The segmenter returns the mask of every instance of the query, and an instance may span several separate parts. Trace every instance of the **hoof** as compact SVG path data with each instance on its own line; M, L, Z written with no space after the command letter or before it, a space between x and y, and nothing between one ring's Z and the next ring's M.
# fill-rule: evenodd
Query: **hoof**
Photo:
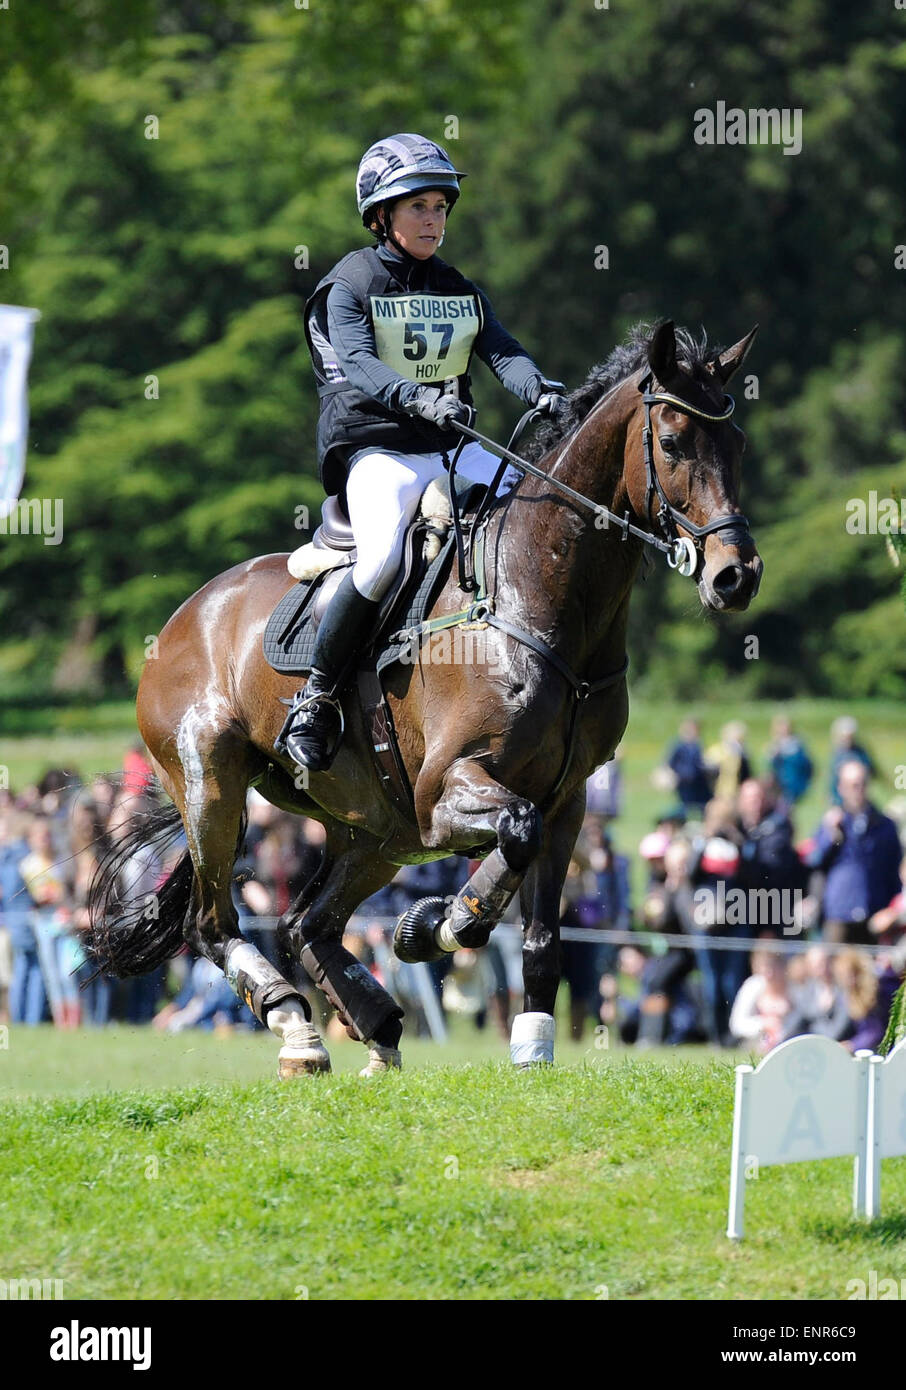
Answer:
M439 897L430 897L416 901L399 919L393 936L393 950L398 959L405 963L425 963L441 959L447 953L436 943L436 929L445 919L447 905L444 899Z
M280 1051L278 1058L278 1079L288 1080L301 1075L309 1075L331 1071L331 1064L329 1055L325 1047L295 1047L284 1046Z
M402 1061L400 1049L384 1047L372 1043L369 1048L369 1062L359 1073L360 1078L366 1078L401 1069Z

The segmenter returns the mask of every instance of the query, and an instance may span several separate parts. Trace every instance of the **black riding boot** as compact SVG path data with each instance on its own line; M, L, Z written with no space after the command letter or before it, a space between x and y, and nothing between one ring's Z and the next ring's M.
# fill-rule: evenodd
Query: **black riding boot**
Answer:
M340 701L341 684L358 649L375 624L380 604L362 596L354 587L351 570L344 577L329 603L320 623L312 656L312 669L306 686L295 695L292 708L293 718L289 731L278 743L278 752L284 749L294 762L314 772L324 770L333 760L339 745L343 729Z

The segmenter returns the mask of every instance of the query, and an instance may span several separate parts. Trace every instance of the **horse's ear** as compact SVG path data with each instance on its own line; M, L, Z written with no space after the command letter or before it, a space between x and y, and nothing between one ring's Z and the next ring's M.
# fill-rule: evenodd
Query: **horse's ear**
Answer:
M667 320L658 325L648 345L647 353L649 365L655 378L662 384L668 383L677 372L675 328L673 320Z
M756 324L747 336L742 339L733 346L723 351L715 361L709 364L710 368L725 385L744 362L754 342L759 326Z

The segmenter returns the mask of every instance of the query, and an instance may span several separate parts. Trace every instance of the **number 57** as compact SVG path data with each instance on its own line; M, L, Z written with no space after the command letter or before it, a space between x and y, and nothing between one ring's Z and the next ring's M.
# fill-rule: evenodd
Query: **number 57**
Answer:
M426 356L428 349L428 342L426 336L426 325L422 323L407 323L405 327L403 355L409 360L416 361ZM442 361L446 358L453 335L453 324L431 324L432 332L441 334L443 340L437 352L437 361Z

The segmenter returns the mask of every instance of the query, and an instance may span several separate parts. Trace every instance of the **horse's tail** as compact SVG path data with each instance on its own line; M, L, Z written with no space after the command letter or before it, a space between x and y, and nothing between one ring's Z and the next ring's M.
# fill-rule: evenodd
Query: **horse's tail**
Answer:
M149 893L131 893L126 886L129 868L143 849L163 853L177 841L182 828L179 812L172 803L134 814L127 832L101 856L89 887L88 902L90 926L82 944L99 971L121 978L145 974L178 953L184 943L184 929L192 902L194 887L194 871L188 849L183 852L165 881Z

